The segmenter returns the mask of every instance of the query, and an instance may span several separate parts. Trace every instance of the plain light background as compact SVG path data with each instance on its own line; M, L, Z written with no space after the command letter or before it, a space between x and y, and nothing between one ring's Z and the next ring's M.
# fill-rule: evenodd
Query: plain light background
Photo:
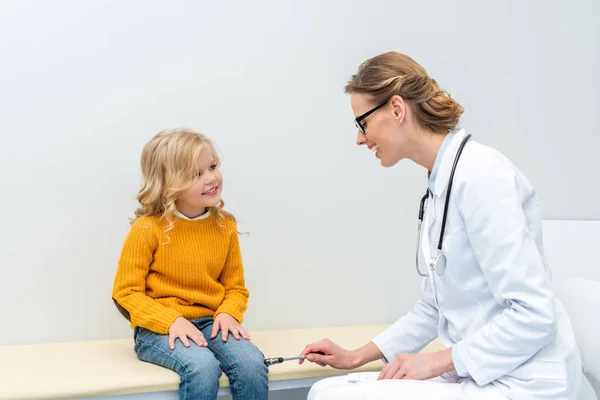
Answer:
M364 59L392 49L412 56L467 109L462 125L479 141L505 153L531 179L541 198L544 218L600 220L597 156L600 145L600 23L600 3L594 0L564 1L299 1L207 2L185 1L0 1L0 115L1 227L0 345L131 337L130 329L114 307L110 296L115 270L140 183L139 158L143 144L161 129L186 126L210 135L224 155L225 201L249 236L241 239L251 299L245 325L250 330L393 322L410 308L420 292L413 261L418 203L427 173L407 160L385 170L368 150L356 147L353 117L343 86Z

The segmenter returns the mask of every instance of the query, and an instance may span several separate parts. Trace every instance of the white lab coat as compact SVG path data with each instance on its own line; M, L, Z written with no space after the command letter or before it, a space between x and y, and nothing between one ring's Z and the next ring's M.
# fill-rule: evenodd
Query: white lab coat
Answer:
M440 275L432 271L423 281L423 295L410 312L373 340L390 362L398 353L416 353L438 335L445 346L453 347L453 357L478 386L492 384L510 399L562 399L577 400L583 377L581 361L568 316L551 289L551 274L545 260L542 238L540 208L534 189L525 177L505 156L471 139L464 148L454 176L443 247L447 260L445 272ZM459 146L466 134L461 130L456 132L441 158L433 193L429 198L423 228L422 252L427 263L436 252L449 176Z

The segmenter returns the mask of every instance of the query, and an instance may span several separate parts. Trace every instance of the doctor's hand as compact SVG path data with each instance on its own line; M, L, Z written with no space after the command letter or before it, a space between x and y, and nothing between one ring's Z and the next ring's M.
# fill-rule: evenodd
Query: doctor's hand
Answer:
M328 366L338 369L351 369L355 367L352 358L352 352L337 345L328 339L320 340L322 341L307 345L300 355L306 356L306 360L313 362L323 367ZM300 360L298 364L302 364L305 360Z
M369 362L381 359L383 355L379 348L373 342L369 342L362 347L352 351L347 350L337 345L328 339L325 339L309 345L300 354L306 356L306 360L316 363L324 367L328 365L337 369L352 369L357 368ZM298 363L302 364L303 360Z
M400 354L394 358L394 360L386 365L382 370L377 380L388 379L402 379L425 380L437 377L447 372L454 370L454 366L452 360L452 349L450 348L445 350L433 353L425 354Z

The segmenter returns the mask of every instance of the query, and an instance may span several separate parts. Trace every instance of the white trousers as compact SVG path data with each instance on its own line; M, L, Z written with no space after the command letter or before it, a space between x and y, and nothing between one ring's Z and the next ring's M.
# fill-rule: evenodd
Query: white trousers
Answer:
M308 400L447 400L508 400L497 388L490 384L483 386L479 386L471 378L460 378L455 374L446 374L442 377L424 381L412 380L385 380L377 381L378 372L371 372L367 373L357 373L320 380L314 384L309 393Z

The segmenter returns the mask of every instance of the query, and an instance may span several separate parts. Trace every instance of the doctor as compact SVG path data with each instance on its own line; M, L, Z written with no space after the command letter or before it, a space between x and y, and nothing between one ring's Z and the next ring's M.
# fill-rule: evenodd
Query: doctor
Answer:
M360 373L318 381L310 391L309 400L396 399L406 400L467 399L577 399L583 378L581 361L568 316L551 289L551 273L545 262L541 228L540 206L535 192L529 181L504 155L475 141L462 129L457 128L463 108L428 75L424 68L408 56L397 53L386 53L367 60L347 84L358 132L357 144L367 146L386 168L408 158L429 171L426 195L421 204L423 221L420 249L424 262L417 264L417 269L423 277L422 295L412 310L362 348L349 351L326 339L307 346L302 353L310 361L340 369L352 369L381 358L387 363L380 373ZM437 336L448 349L430 354L416 354Z

